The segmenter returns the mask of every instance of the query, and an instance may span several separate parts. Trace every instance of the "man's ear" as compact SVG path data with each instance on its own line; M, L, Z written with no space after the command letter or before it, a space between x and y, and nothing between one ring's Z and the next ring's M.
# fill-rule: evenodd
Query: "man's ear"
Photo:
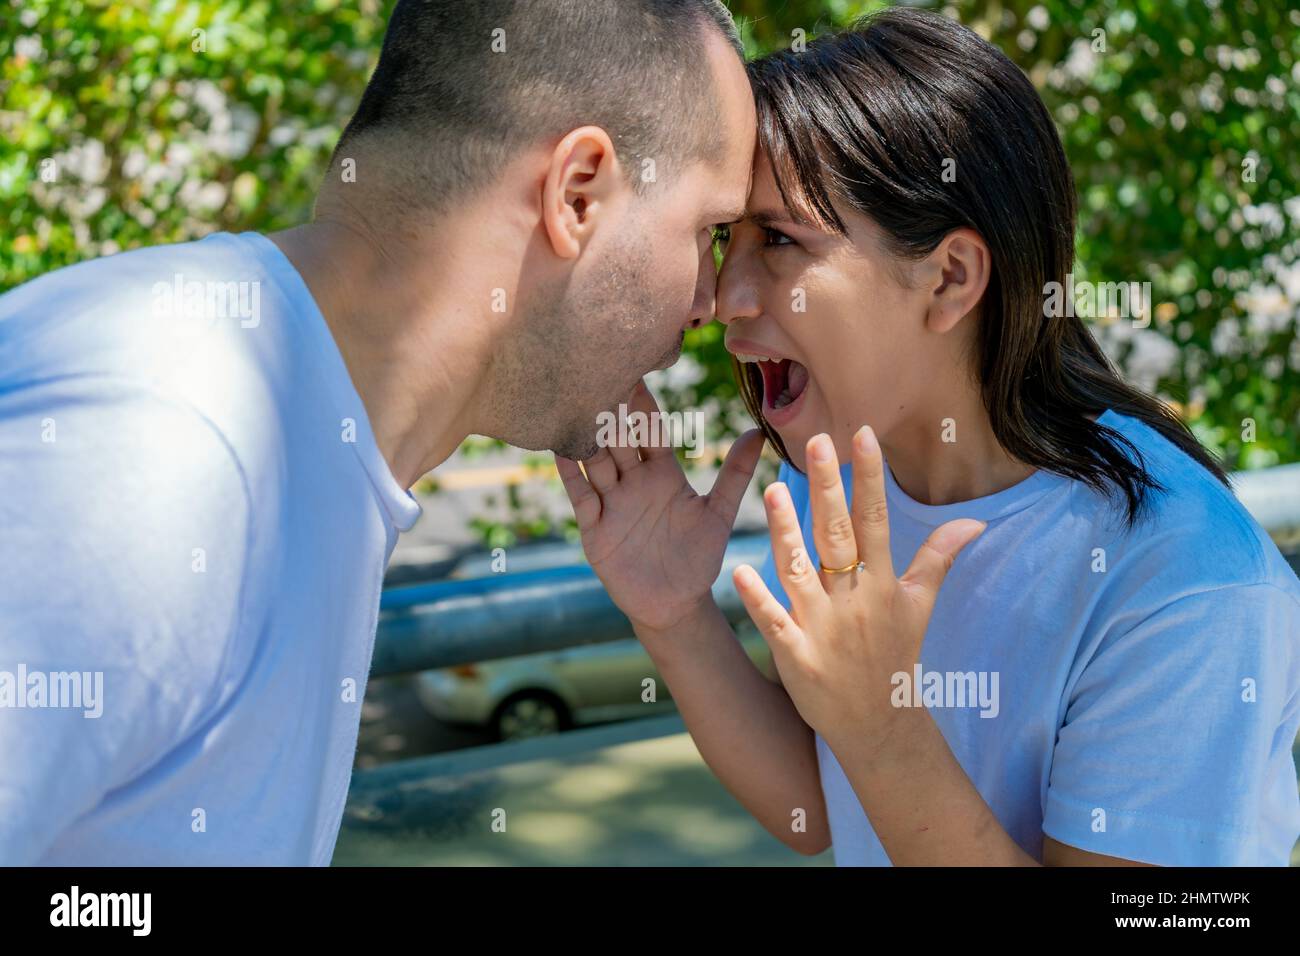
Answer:
M967 227L950 232L926 258L926 267L923 271L932 290L932 294L926 318L926 329L939 333L948 332L977 307L987 287L991 273L991 257L987 244L977 232Z
M608 134L599 127L587 126L573 130L562 139L552 152L543 183L542 202L543 223L554 252L561 258L576 258L611 202L626 186L617 156Z

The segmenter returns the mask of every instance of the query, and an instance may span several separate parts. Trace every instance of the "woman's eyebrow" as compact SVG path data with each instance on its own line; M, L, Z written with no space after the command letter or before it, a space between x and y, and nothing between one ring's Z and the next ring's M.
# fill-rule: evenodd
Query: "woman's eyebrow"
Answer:
M794 218L786 210L766 209L752 211L746 214L745 219L752 222L760 227L769 227L775 225L793 225L797 226L805 224Z

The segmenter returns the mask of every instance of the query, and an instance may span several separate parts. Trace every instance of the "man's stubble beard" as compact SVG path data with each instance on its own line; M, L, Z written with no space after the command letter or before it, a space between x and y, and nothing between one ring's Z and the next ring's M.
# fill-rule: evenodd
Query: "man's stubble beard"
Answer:
M515 446L532 450L551 450L561 456L577 460L589 459L597 450L598 415L627 401L640 376L650 369L670 364L680 355L683 335L658 356L646 354L650 345L663 337L662 306L657 307L648 279L647 258L629 241L608 256L609 269L581 290L557 283L550 288L536 290L506 345L495 358L489 371L490 420L497 423L497 436Z

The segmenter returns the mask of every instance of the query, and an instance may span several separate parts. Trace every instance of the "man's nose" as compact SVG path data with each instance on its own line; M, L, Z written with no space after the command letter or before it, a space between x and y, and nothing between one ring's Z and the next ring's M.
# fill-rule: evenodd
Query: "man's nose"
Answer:
M697 286L690 314L690 328L698 328L707 324L714 318L717 271L711 245L702 254L697 274Z

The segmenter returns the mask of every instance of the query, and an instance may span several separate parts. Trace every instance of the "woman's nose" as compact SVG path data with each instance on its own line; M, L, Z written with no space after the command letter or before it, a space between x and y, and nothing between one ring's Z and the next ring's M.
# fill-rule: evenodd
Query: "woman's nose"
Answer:
M727 325L736 320L757 317L761 312L758 289L749 272L748 266L739 250L731 249L725 257L717 280L715 312L717 320Z

